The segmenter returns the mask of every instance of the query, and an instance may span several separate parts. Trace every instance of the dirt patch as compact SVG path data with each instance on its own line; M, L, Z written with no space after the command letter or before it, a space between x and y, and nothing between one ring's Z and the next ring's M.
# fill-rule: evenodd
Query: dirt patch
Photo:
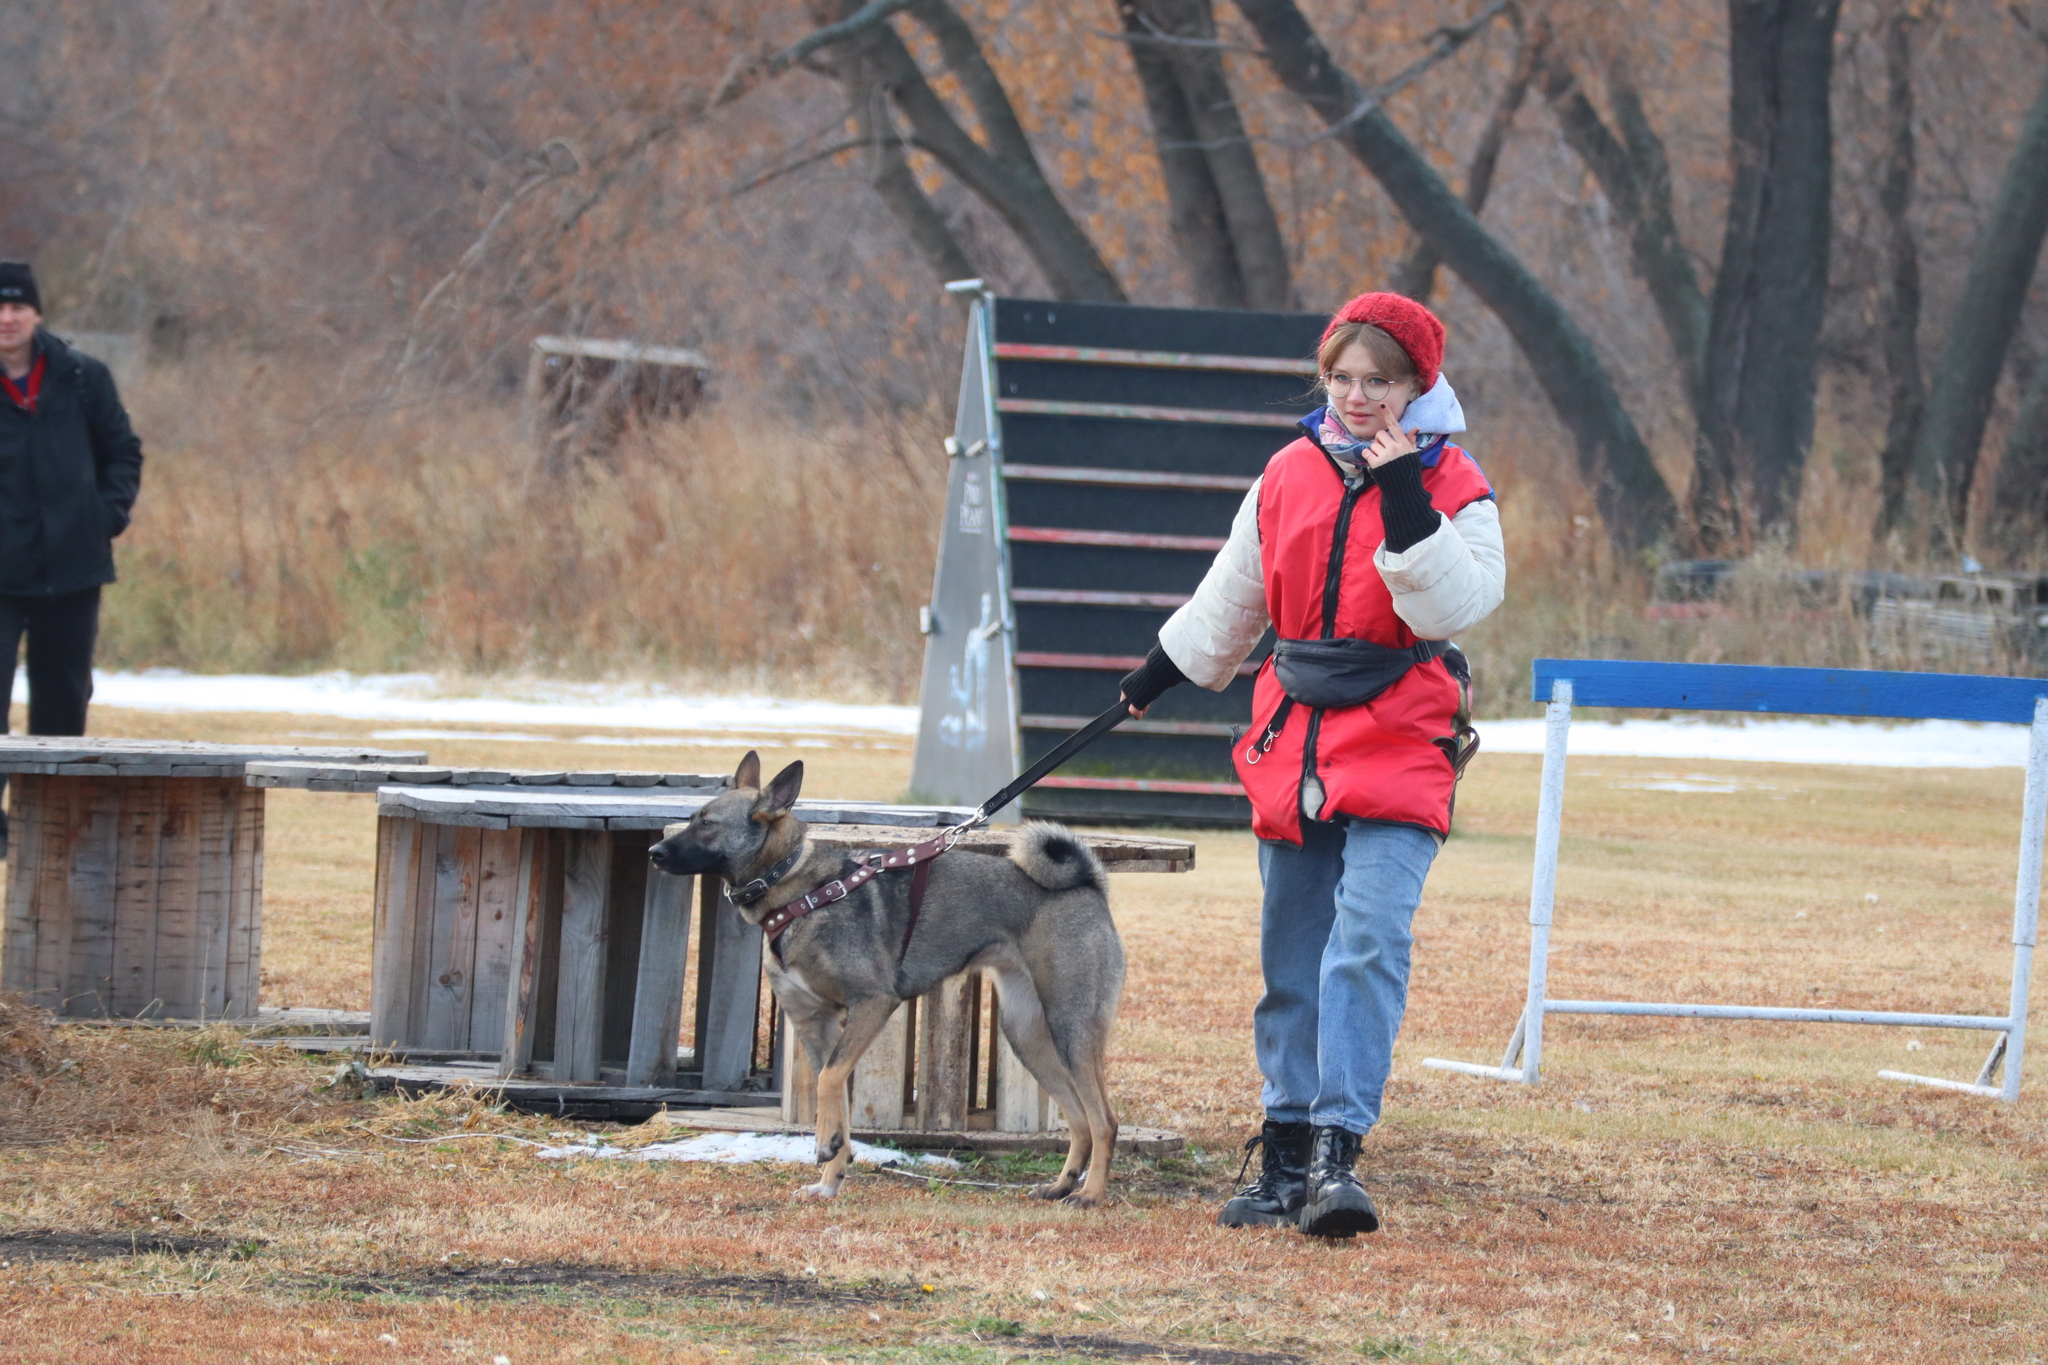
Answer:
M1031 1353L1046 1351L1068 1356L1079 1356L1103 1360L1160 1362L1166 1365L1307 1365L1303 1357L1286 1353L1232 1350L1228 1348L1184 1346L1159 1342L1133 1341L1107 1337L1039 1334L1014 1338L1017 1343L1027 1347Z
M247 1254L259 1244L252 1242L146 1233L93 1234L52 1230L26 1230L0 1233L0 1260L43 1260L86 1261L150 1254Z
M497 1298L566 1291L607 1297L733 1299L769 1306L897 1303L929 1297L918 1286L903 1284L835 1284L788 1276L703 1276L634 1272L571 1264L536 1264L511 1267L452 1268L423 1273L375 1278L328 1279L299 1282L305 1287L340 1293L457 1298Z

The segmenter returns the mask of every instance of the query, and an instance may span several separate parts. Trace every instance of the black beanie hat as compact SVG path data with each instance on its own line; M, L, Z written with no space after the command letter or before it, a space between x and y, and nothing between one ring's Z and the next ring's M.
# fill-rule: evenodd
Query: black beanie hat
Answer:
M21 262L0 262L0 303L21 303L41 311L40 296L30 264Z

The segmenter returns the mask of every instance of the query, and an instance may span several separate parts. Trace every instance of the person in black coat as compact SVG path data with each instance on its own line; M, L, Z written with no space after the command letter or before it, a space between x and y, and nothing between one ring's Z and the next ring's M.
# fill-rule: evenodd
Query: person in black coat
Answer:
M89 703L101 588L115 579L112 541L127 527L139 487L143 455L107 365L72 348L42 328L39 291L29 265L0 261L0 660L1 697L11 697L16 658L26 638L30 734L83 735ZM0 814L0 857L5 851L5 816ZM0 734L7 730L7 708L0 705Z

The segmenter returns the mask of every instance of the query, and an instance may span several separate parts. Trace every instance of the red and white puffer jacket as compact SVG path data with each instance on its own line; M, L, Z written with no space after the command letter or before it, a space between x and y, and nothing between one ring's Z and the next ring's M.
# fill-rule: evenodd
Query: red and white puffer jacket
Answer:
M1440 436L1423 448L1423 487L1442 517L1434 534L1396 555L1385 550L1378 489L1369 480L1349 489L1335 462L1307 436L1277 452L1241 507L1228 540L1191 600L1176 612L1159 634L1163 649L1189 679L1214 691L1226 687L1270 623L1282 639L1357 638L1396 648L1451 638L1493 612L1505 593L1505 556L1491 486L1466 451ZM1255 835L1299 844L1302 818L1329 820L1342 815L1448 832L1454 773L1438 739L1452 735L1461 692L1440 658L1417 666L1374 700L1354 707L1292 707L1273 743L1253 761L1253 739L1266 729L1285 700L1270 658L1257 675L1250 735L1235 746L1235 763L1252 805Z

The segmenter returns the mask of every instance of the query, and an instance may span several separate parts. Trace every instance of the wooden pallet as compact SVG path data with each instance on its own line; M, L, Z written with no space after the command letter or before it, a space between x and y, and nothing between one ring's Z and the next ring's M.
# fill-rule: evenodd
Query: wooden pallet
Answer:
M63 1017L247 1020L258 1011L265 792L246 786L243 773L251 761L300 759L375 762L399 768L424 759L425 754L168 741L0 736L0 773L10 774L11 831L4 944L0 944L0 985Z

